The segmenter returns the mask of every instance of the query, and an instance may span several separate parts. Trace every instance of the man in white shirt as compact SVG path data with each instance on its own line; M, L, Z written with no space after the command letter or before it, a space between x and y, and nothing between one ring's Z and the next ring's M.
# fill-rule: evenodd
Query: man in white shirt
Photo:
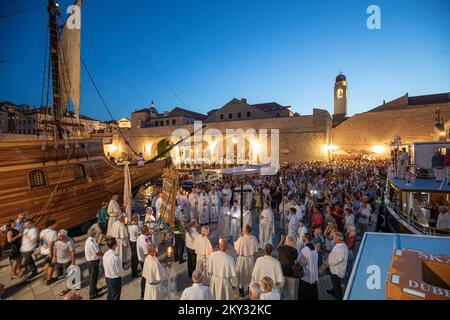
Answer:
M239 292L242 297L244 296L244 291L248 289L251 281L252 273L255 261L254 256L258 251L258 242L256 238L251 233L251 228L248 224L243 229L244 233L234 244L234 248L237 253L236 267L237 279L239 290Z
M44 272L46 276L47 281L45 282L49 285L57 280L53 278L54 265L53 260L54 249L54 245L57 239L57 231L56 233L57 224L56 220L49 220L46 225L46 228L41 231L39 237L41 244L40 250L40 254L45 257L44 260Z
M277 287L278 291L281 292L280 288L283 288L284 284L284 277L281 266L280 262L272 256L272 252L273 248L271 244L266 244L264 248L265 252L265 255L257 259L252 273L252 281L261 281L263 277L267 276L271 278L274 282L274 286Z
M119 196L117 193L114 193L108 205L108 207L107 212L109 217L108 222L107 232L107 236L111 236L111 230L114 223L117 219L117 218L122 212L118 202Z
M99 265L100 259L103 255L103 254L96 240L97 232L95 227L89 228L87 233L88 237L85 242L85 257L87 262L87 266L89 274L89 299L94 299L98 297L100 291L97 287L98 278L99 272Z
M139 277L138 272L138 267L137 246L137 239L140 233L139 219L139 215L135 214L131 217L131 222L128 226L128 230L130 246L131 256L131 262L132 278L137 278Z
M440 206L438 210L439 210L439 214L437 220L436 227L437 229L446 230L450 229L450 217L448 212L448 208L445 206Z
M207 271L211 280L210 285L214 300L233 300L235 296L233 288L237 286L236 277L235 261L230 255L226 253L228 242L222 238L219 242L219 250L212 253L209 257L207 263Z
M202 278L202 273L198 270L194 270L192 274L193 285L192 286L185 289L184 290L180 299L181 300L213 300L213 298L211 288L202 284L203 276Z
M141 270L143 270L145 259L146 257L149 253L152 247L152 246L149 235L150 235L149 227L146 225L144 225L141 230L141 234L137 237L136 245L137 249L137 255L139 263L141 267ZM144 297L145 289L145 285L146 279L142 275L141 280L141 299L145 298Z
M206 270L206 266L208 258L213 251L212 246L208 238L209 233L209 229L207 226L203 226L201 230L201 235L197 236L194 241L193 245L196 255L197 259L196 266L196 270L200 270L203 274L203 280L205 284L208 284L209 279L208 278Z
M103 264L105 273L105 277L107 285L107 300L120 300L122 285L122 277L124 273L121 259L115 252L117 245L116 239L112 237L107 239L107 243L108 251L104 254L103 259Z
M197 258L194 246L194 242L196 238L199 234L197 231L197 223L196 219L191 221L191 226L185 235L186 239L186 248L188 260L188 273L189 277L192 277L193 273L193 272L196 268L196 260Z
M32 225L31 220L26 220L24 223L24 227L21 244L20 250L23 260L23 266L32 273L28 276L28 280L34 277L38 274L37 272L37 268L34 261L33 256L34 251L37 247L39 236L38 229Z
M348 249L344 241L344 235L340 232L334 232L333 236L333 240L335 244L331 252L328 257L326 264L329 268L333 289L327 290L328 293L332 295L338 300L342 300L343 296L341 284L341 280L345 277L346 270L348 257Z
M358 211L358 217L359 215L358 221L360 228L361 239L366 231L369 224L369 220L371 216L372 212L371 205L367 202L367 198L365 197L364 197L361 202L361 206Z
M311 236L308 232L303 235L303 240L304 246L301 250L299 256L299 263L303 266L304 274L300 281L299 290L299 300L318 300L318 273L319 275L318 266L318 255L317 251L315 247L311 242Z

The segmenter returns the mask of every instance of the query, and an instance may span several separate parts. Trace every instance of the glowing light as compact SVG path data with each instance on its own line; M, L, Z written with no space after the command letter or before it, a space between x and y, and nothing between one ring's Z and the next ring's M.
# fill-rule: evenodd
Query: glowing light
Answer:
M232 140L233 144L237 144L238 143L238 139L236 136L232 138Z
M439 136L445 136L445 132L444 131L440 131L439 134Z
M109 152L112 153L116 152L117 150L117 146L113 144L110 144L108 147Z
M381 153L385 152L385 147L382 145L377 145L375 146L374 146L373 150L375 150L373 151L377 153Z
M144 145L144 153L151 154L152 146L153 144L152 143Z
M335 145L323 145L322 148L322 152L325 153L334 151L338 149L339 148Z

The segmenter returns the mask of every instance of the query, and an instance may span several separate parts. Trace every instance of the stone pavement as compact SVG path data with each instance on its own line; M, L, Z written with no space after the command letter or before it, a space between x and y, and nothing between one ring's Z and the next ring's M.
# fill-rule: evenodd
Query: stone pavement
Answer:
M2 299L11 300L59 300L64 298L59 293L65 289L65 279L62 279L48 286L47 286L41 273L32 280L28 281L23 278L14 280L10 280L9 263L7 259L0 260L0 283L5 286L5 292ZM191 285L191 281L188 277L187 270L187 262L180 264L177 262L173 264L171 276L172 289L171 290L174 294L170 299L179 299L182 293L183 289ZM77 263L80 267L82 272L82 281L81 288L78 292L84 299L88 299L89 295L88 288L88 272L84 255L84 241L86 236L74 237L76 244L76 251ZM131 269L128 268L123 279L122 300L135 300L140 298L140 278L135 279L131 277ZM319 298L322 300L329 300L334 298L326 292L326 289L331 288L331 282L328 276L321 274L319 281ZM217 224L212 224L210 227L210 239L215 249L217 248L218 237ZM102 266L100 272L99 287L107 287L103 274ZM258 234L258 218L256 214L253 214L253 225L256 226L253 234ZM43 267L42 258L36 261L39 272ZM228 248L228 253L235 257L237 256L231 245ZM274 245L277 246L279 239L279 232L277 229ZM102 296L97 299L106 300L106 290L104 290ZM279 220L279 216L275 213L276 220ZM373 221L372 226L377 222ZM105 251L106 247L101 247ZM164 254L160 256L164 258Z

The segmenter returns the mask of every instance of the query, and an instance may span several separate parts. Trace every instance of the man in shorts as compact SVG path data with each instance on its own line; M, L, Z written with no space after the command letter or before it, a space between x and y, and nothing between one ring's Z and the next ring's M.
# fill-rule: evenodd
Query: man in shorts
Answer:
M39 236L40 242L40 253L44 258L44 265L45 263L44 271L46 278L46 284L49 285L57 280L53 278L54 263L53 265L54 247L55 243L57 239L57 231L56 233L57 224L56 220L50 220L46 223L46 227L41 231Z

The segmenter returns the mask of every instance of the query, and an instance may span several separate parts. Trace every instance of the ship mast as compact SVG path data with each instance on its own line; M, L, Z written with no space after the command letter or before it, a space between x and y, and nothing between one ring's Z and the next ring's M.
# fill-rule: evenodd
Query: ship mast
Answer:
M59 31L58 18L60 14L59 11L59 4L53 0L49 0L48 10L49 14L50 42L50 47L51 63L53 100L52 101L52 112L53 124L55 127L55 134L57 131L57 137L62 138L62 130L61 123L62 117L61 96L59 74L60 73L59 66Z

